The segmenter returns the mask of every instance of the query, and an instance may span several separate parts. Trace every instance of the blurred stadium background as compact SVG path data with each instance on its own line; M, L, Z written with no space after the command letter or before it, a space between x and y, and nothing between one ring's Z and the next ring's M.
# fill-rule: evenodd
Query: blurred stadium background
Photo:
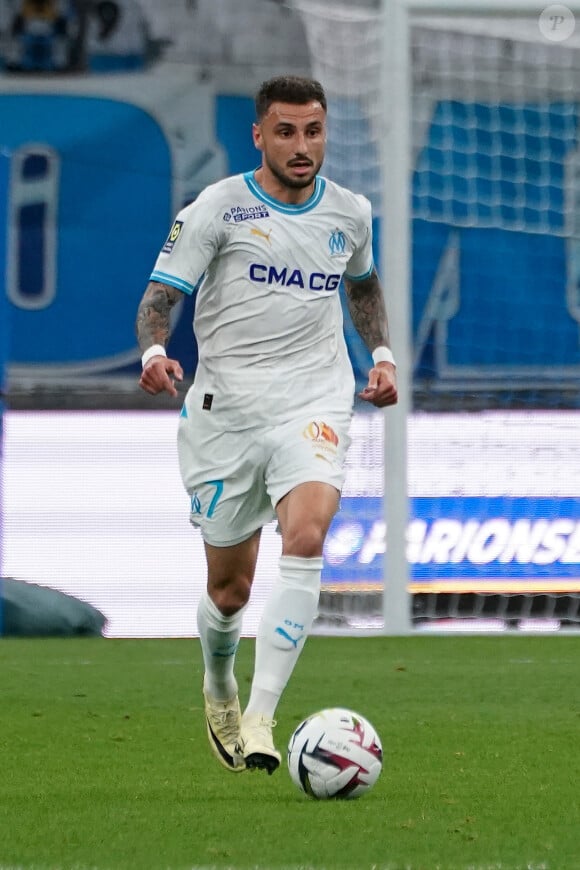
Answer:
M169 398L150 399L136 387L140 360L133 329L136 307L176 210L214 180L257 164L250 133L254 91L263 79L281 72L313 74L322 80L330 97L327 175L370 197L376 212L377 261L384 227L380 163L381 113L379 4L265 0L120 0L116 2L0 0L0 170L0 255L5 283L0 298L0 367L5 364L0 574L57 588L91 602L107 616L109 636L187 636L194 633L196 598L205 581L201 542L187 524L187 500L178 478L174 441L178 408ZM438 15L413 18L411 32L412 410L408 422L409 519L407 540L413 625L422 630L559 630L577 626L580 619L580 162L577 95L580 76L580 26L560 42L539 28L537 11L527 17ZM383 497L384 415L357 406L343 505L328 538L319 631L381 631L385 540ZM245 632L252 635L280 548L274 528L267 528ZM171 347L191 379L197 359L191 331L192 303L186 300L176 315ZM370 360L346 318L345 331L360 384Z

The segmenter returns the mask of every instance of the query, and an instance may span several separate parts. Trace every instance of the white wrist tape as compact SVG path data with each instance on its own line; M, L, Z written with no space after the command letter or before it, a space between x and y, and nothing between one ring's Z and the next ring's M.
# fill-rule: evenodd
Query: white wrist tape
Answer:
M157 344L148 348L143 354L141 360L143 369L146 365L154 356L161 356L165 357L167 356L165 348L161 345Z
M391 364L396 367L395 360L391 350L385 346L378 346L372 353L372 358L375 365L381 362L387 362Z

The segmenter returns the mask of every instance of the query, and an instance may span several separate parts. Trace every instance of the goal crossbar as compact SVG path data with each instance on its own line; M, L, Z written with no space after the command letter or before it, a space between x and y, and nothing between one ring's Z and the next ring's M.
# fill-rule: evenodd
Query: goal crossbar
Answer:
M411 12L417 14L428 14L439 15L454 14L464 16L496 16L500 14L507 17L539 15L552 4L543 0L394 0ZM580 2L576 0L569 0L563 5L573 13L580 13ZM384 0L387 13L392 0Z

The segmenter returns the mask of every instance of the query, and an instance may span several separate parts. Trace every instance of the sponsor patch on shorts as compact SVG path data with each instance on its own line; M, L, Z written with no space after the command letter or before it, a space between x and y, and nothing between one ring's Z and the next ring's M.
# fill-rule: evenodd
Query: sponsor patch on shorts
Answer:
M330 446L336 448L339 442L338 436L332 428L326 423L322 421L313 421L303 430L303 436L307 439L315 442L323 448Z
M179 220L175 220L167 239L162 249L162 253L171 253L172 250L180 235L183 225L183 221Z

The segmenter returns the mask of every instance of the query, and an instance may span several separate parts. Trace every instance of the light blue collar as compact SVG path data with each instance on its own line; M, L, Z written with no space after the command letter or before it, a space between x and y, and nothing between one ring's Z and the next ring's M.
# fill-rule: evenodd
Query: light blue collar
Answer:
M297 205L284 203L268 195L260 186L255 179L255 169L244 174L243 177L251 192L261 201L276 211L286 214L298 215L312 210L320 201L324 193L326 185L325 179L320 176L316 176L314 190L311 196L305 203Z

